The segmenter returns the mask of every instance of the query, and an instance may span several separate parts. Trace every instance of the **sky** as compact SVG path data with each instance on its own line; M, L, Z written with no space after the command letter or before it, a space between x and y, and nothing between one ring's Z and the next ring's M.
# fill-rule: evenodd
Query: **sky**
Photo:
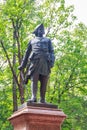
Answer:
M86 26L87 24L87 0L65 0L66 4L69 5L74 5L75 11L74 9L74 13L77 17L79 22L83 22Z

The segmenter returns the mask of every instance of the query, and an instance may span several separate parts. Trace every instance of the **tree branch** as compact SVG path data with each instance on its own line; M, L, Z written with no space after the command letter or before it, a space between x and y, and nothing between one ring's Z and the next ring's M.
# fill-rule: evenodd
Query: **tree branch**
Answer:
M10 67L11 71L12 72L16 82L18 86L20 86L16 75L14 70L12 66L7 52L1 39L0 42L5 54Z

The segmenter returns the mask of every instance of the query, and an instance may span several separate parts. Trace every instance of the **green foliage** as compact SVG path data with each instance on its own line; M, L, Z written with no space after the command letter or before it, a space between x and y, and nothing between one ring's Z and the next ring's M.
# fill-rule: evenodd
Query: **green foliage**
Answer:
M56 55L56 59L55 66L53 69L52 74L50 86L49 101L53 102L51 103L57 103L58 101L58 106L64 110L67 115L67 118L63 125L63 130L69 130L73 129L80 130L85 130L86 128L86 124L84 115L86 115L86 104L83 108L83 104L87 102L87 96L86 98L87 92L87 59L86 44L87 38L85 34L86 34L87 29L83 24L79 24L72 32L66 31L62 31L61 35L60 36L59 45L56 46L56 52L55 50Z
M12 101L12 94L10 93L12 93L10 85L9 87L5 86L3 89L0 85L0 124L1 130L12 130L12 126L10 126L10 124L8 120L8 116L9 118L12 112L12 104L13 106Z

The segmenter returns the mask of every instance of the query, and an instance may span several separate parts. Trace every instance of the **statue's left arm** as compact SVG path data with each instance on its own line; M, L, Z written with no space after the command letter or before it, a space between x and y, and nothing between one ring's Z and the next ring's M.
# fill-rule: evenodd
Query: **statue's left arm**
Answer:
M50 39L49 40L49 48L50 60L50 67L53 67L54 65L55 60L54 49L52 45L52 43Z

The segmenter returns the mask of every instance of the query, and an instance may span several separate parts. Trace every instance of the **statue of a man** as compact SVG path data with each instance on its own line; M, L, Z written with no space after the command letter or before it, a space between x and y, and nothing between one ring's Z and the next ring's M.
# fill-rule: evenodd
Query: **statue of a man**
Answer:
M42 103L46 103L45 101L45 97L46 89L48 78L50 71L51 68L53 67L55 58L54 53L54 52L51 41L49 38L43 37L44 33L45 33L43 24L41 24L37 27L36 27L35 31L33 33L36 37L29 42L28 47L26 51L25 55L20 66L19 65L19 70L21 70L27 67L26 66L28 63L28 69L25 81L26 85L28 81L28 79L31 79L31 87L32 95L31 99L28 100L31 102L37 102L37 89L38 81L40 81L40 102Z

